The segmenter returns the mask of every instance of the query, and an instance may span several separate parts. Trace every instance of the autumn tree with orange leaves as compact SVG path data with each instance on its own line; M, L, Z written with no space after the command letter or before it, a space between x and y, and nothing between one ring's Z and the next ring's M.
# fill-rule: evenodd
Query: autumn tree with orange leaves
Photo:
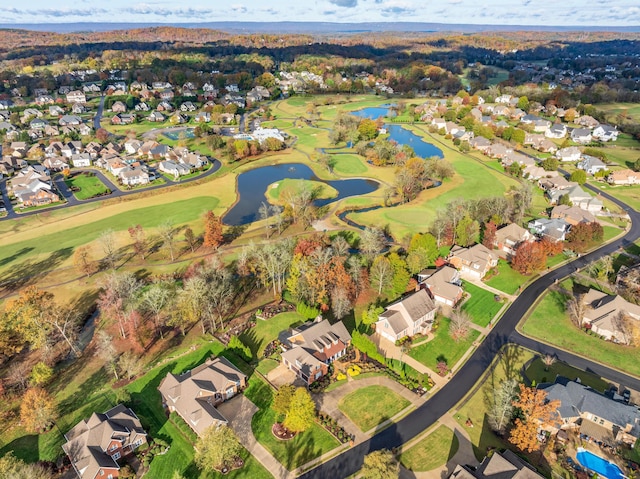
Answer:
M213 248L217 248L223 243L223 231L221 218L215 215L210 209L205 215L205 226L203 246Z
M522 451L531 452L538 450L541 447L537 437L538 428L552 423L554 419L558 418L558 407L561 405L559 400L548 401L546 391L526 386L520 383L520 392L517 399L513 401L513 405L519 412L519 417L515 419L514 424L508 440Z

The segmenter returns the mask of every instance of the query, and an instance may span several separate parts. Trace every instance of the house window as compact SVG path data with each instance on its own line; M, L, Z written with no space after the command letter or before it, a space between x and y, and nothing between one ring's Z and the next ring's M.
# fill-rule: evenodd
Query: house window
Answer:
M116 453L112 455L112 457L114 460L118 460L121 456L121 453L120 452L116 452Z
M109 474L107 478L108 479L113 479L113 475L111 474Z
M604 424L604 419L600 419L599 424L602 425Z

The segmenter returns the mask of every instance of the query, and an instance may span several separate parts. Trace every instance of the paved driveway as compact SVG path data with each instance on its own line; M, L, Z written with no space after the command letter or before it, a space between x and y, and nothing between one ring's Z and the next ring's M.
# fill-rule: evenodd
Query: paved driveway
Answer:
M281 363L281 364L267 374L268 381L278 388L286 384L293 384L297 378L296 374Z

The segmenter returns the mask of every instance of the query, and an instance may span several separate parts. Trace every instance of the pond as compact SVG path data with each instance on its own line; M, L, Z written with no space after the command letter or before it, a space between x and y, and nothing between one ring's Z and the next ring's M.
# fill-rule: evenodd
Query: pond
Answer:
M223 216L223 223L232 226L244 225L259 220L258 211L262 203L268 203L265 193L269 185L286 178L295 179L304 179L322 182L336 189L338 194L335 198L314 200L314 206L320 207L347 197L367 194L379 188L379 183L373 180L351 179L328 181L319 179L307 165L295 163L259 167L240 174L237 179L238 202Z
M419 136L397 124L386 124L385 127L389 135L389 139L396 142L401 145L408 145L413 148L416 155L423 158L437 157L442 158L444 157L442 150L430 143L426 142ZM353 115L366 118L376 119L380 117L389 116L389 107L384 105L380 107L372 107L352 112Z

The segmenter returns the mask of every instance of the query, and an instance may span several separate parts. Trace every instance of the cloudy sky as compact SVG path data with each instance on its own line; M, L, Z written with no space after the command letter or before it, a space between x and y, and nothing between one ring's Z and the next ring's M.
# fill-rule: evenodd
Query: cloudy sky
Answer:
M382 22L398 21L483 24L526 25L640 26L640 2L636 0L404 0L183 0L151 0L141 3L131 0L31 0L27 2L18 0L0 0L0 24L19 23L114 22L124 23L137 22L183 23L229 21L267 21Z

